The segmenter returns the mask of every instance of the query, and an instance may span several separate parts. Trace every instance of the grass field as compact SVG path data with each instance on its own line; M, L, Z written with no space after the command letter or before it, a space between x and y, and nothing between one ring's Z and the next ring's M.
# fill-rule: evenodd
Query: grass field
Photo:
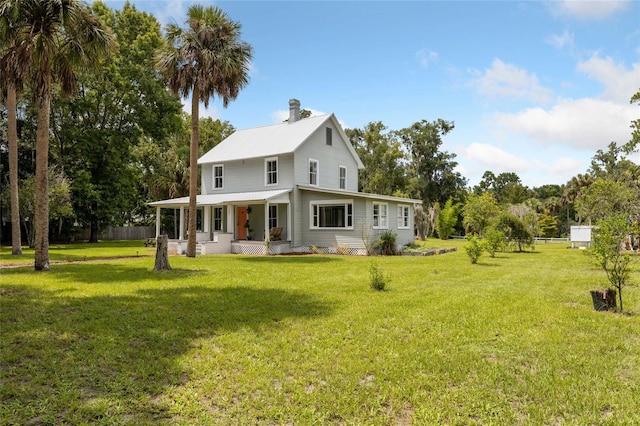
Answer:
M0 424L296 424L340 424L373 425L401 424L640 425L640 287L628 287L624 296L627 315L595 312L588 290L605 287L605 274L594 267L584 251L567 249L567 244L539 244L533 253L500 253L496 258L482 257L478 265L471 265L460 241L431 241L430 246L459 246L458 252L426 257L385 257L377 263L392 280L383 293L369 289L369 268L373 258L323 255L258 257L228 256L170 257L172 272L152 273L154 248L145 249L140 242L52 247L52 260L59 261L48 273L33 273L33 253L23 255L25 267L5 267L19 263L6 246L1 250L0 327ZM630 280L640 282L637 263ZM123 259L104 259L124 255L134 257Z

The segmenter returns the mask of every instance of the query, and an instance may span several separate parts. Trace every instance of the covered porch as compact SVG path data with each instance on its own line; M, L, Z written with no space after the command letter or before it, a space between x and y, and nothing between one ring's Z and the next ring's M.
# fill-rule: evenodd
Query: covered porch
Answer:
M220 254L229 253L252 254L276 254L290 252L292 212L289 196L291 189L220 194L198 195L196 200L197 208L197 227L196 232L197 254ZM187 238L189 231L187 217L189 201L188 197L179 198L154 202L149 205L156 207L156 236L163 234L172 234L169 243L169 251L175 254L182 254L186 252ZM172 210L176 218L173 232L169 232L171 227L162 221L162 212L168 209Z

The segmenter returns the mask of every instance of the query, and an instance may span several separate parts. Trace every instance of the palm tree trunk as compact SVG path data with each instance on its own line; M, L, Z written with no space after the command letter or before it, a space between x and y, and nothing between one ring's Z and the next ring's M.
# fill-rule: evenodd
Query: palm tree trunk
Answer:
M9 155L10 191L11 200L10 203L11 208L12 246L12 255L21 255L22 251L19 202L18 186L18 154L17 131L17 118L16 114L17 102L17 96L15 84L9 83L7 90L8 124L7 122L8 132Z
M48 137L49 127L51 97L50 90L43 90L42 98L38 99L37 114L36 159L35 202L35 261L34 265L36 271L49 270L49 255L48 251L49 245L49 201L48 194L49 190L48 175L48 149L49 141Z
M192 97L191 131L190 146L189 175L189 202L188 225L188 236L186 257L196 257L196 233L197 229L196 220L197 211L196 200L198 183L197 180L198 172L197 165L198 147L199 103L199 91L196 85L193 90Z

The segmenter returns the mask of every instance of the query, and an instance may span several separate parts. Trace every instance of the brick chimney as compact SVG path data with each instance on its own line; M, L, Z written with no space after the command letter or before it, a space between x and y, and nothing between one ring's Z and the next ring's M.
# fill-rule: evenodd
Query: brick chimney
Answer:
M296 122L300 120L300 101L296 99L290 99L289 102L290 115L289 116L288 123L291 124Z

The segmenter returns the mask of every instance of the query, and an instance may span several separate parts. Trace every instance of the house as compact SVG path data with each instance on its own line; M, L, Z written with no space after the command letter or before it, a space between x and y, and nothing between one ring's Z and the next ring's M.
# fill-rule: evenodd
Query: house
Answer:
M197 233L198 252L205 254L219 253L272 254L316 251L365 254L367 246L382 232L391 231L397 234L399 246L414 241L414 205L422 202L418 200L358 192L358 170L363 168L363 164L334 114L330 114L300 119L300 101L293 99L289 102L290 114L287 122L237 131L197 160L201 170L201 193L197 197L199 223ZM169 250L182 254L186 249L185 212L188 208L188 196L149 203L156 208L156 235L160 235L161 209L180 209L180 226L178 238L170 241Z

